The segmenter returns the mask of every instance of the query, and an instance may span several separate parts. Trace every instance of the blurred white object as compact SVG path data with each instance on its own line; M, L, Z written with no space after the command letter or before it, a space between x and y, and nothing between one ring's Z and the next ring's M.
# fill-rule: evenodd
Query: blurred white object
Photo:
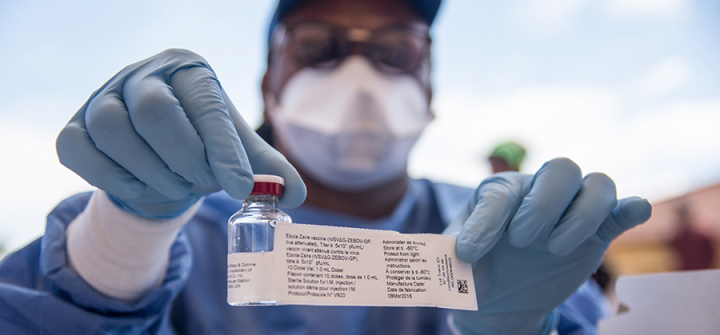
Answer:
M720 270L699 270L647 275L623 277L619 278L616 287L617 297L621 304L628 307L629 311L599 322L599 334L604 335L616 335L631 334L635 335L652 334L675 334L716 335L720 330Z

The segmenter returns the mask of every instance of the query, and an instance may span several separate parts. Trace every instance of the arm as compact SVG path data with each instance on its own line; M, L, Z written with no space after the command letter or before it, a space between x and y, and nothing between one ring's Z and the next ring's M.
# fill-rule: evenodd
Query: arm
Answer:
M164 333L169 306L182 285L190 266L189 246L179 229L189 218L203 196L222 189L237 199L244 199L252 189L254 173L280 174L286 182L280 204L291 208L300 205L305 197L305 187L296 171L282 155L269 146L247 125L228 98L210 66L202 57L185 50L168 50L126 67L95 92L59 134L56 145L60 162L101 190L84 214L85 205L53 211L60 217L50 216L38 260L41 276L35 286L38 294L19 290L25 296L40 296L38 310L49 313L21 317L15 314L6 320L22 320L22 330L52 333L56 329L65 329L65 333L125 332L132 333ZM7 309L18 308L28 299L9 299Z
M48 215L46 231L43 237L5 258L0 265L0 328L3 334L86 334L106 333L112 331L124 333L175 334L167 319L169 307L186 282L192 261L191 248L184 234L180 233L169 248L170 261L160 285L149 290L142 299L130 304L110 298L94 289L68 267L68 258L65 238L68 225L84 210L91 194L83 193L72 197L62 202Z
M178 217L164 220L146 218L122 211L111 202L104 191L98 190L93 193L85 210L72 221L66 230L68 262L68 266L82 277L88 284L99 292L111 298L130 303L136 302L143 297L151 290L161 285L165 275L170 257L170 247L176 239L180 229L196 212L202 201L196 203Z
M281 201L290 206L297 206L303 201L305 192L302 182L292 166L278 153L257 136L236 111L207 62L199 56L186 50L167 50L157 55L126 67L99 89L73 117L57 138L57 148L60 161L101 190L91 200L87 210L75 220L68 231L68 250L72 268L101 293L125 301L133 301L140 298L162 278L167 263L168 249L180 228L193 214L204 195L223 189L232 196L242 200L252 190L252 173L273 173L287 178L286 194Z
M473 264L479 310L475 312L451 311L453 325L461 334L547 334L556 327L558 320L557 308L581 286L599 266L605 251L614 238L626 230L648 220L652 208L646 200L635 197L617 200L615 194L615 185L609 177L601 174L589 174L583 178L579 167L567 159L556 159L547 163L533 176L516 173L499 173L485 180L476 190L460 220L448 227L445 233L458 235L457 252L460 259Z

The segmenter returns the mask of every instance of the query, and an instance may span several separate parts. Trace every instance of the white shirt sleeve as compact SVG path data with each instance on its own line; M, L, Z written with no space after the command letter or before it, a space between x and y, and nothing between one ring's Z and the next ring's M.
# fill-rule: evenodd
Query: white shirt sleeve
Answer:
M122 211L111 202L104 191L96 189L84 211L71 222L66 232L67 242L68 262L71 269L77 273L90 285L102 294L124 302L134 302L139 300L151 290L161 284L167 270L170 248L182 226L191 219L201 205L202 200L198 201L181 215L173 219L161 220L144 218Z

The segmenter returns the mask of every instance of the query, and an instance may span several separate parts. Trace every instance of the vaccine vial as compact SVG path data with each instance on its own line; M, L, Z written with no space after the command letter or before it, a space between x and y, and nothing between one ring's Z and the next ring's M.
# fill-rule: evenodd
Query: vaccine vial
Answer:
M228 230L229 242L228 254L244 252L268 252L273 250L274 242L274 228L278 222L292 222L290 216L278 208L278 201L283 192L284 178L273 175L259 175L254 175L254 187L250 195L243 202L243 207L230 218Z

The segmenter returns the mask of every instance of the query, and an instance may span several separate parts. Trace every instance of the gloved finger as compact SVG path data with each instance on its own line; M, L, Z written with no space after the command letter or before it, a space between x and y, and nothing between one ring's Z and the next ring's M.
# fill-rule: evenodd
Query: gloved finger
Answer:
M522 187L506 179L500 178L492 178L489 183L484 182L476 191L470 203L474 205L468 218L459 233L456 244L456 251L459 259L467 263L475 262L491 250L502 236L515 210L521 202L523 197Z
M245 121L238 112L223 89L222 92L223 96L237 133L245 147L246 152L254 173L259 174L268 174L277 175L283 177L285 181L283 191L283 195L279 200L279 204L284 207L292 208L300 206L304 202L307 193L305 185L297 171L287 160L284 156L265 142Z
M620 200L611 213L603 222L597 232L598 236L608 244L610 243L621 234L627 230L647 221L650 217L652 212L652 205L645 199L638 197L628 197Z
M237 199L244 199L251 193L254 184L252 167L249 163L244 146L239 137L228 111L219 82L210 68L205 66L182 67L174 73L170 80L170 85L181 106L203 142L208 163L221 187L231 196Z
M90 184L94 186L123 198L132 199L140 197L146 189L146 185L98 149L88 134L85 118L88 103L86 102L61 131L56 141L56 148L60 162L80 176Z
M548 248L551 253L560 256L569 254L589 237L596 233L601 224L617 204L615 183L607 176L600 173L593 173L587 175L583 180L582 188L550 235L548 241Z
M97 148L139 180L166 196L176 200L184 198L191 192L192 184L186 181L181 177L169 170L164 162L153 150L136 132L127 110L120 97L115 92L106 92L95 97L88 105L85 119L86 119L88 134Z
M580 169L572 160L565 158L556 158L544 164L535 175L531 188L508 227L508 235L509 241L513 246L520 247L526 246L538 238L543 231L548 231L554 227L582 186L582 174Z
M203 142L169 85L167 85L163 76L152 74L148 75L136 75L129 78L124 86L123 98L128 109L132 126L137 133L150 147L162 162L162 166L169 172L173 172L193 184L206 188L217 186L217 181L208 163ZM159 166L154 171L160 172ZM166 194L162 190L158 189L161 193Z

